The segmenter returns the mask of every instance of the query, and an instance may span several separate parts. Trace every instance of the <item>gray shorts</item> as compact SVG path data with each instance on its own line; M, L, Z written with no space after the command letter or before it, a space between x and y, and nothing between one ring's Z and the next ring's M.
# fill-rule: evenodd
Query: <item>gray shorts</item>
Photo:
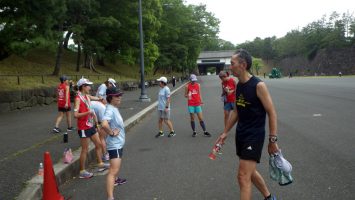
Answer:
M159 119L170 119L170 110L164 111L166 110L158 110L158 115Z

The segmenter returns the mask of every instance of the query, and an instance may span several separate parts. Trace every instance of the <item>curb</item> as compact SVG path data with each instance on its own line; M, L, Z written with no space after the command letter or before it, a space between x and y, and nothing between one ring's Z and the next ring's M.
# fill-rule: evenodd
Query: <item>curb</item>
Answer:
M73 152L73 161L69 165L64 163L60 161L53 166L54 171L58 187L79 174L80 168L80 162L79 157L80 159L81 146L79 149ZM42 198L43 180L42 176L35 175L33 178L26 182L26 186L19 195L16 199L19 200L41 200ZM136 114L124 121L125 130L128 134L128 130L142 120L146 115L150 113L154 110L158 103L156 100L155 102ZM94 144L90 141L87 159L87 163L93 162L96 158L95 148ZM188 83L183 83L183 84L170 93L173 95Z

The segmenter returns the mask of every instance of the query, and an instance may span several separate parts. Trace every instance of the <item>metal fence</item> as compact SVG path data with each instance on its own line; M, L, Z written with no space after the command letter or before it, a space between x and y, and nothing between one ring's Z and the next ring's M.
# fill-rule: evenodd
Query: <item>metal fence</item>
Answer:
M54 78L58 78L61 76L56 76L48 74L47 75L43 74L39 75L40 74L32 74L30 75L0 75L1 79L8 77L16 79L17 84L20 85L21 85L22 80L27 77L38 77L42 84L44 84L46 83L46 79L48 80L49 78L53 79ZM121 77L120 75L116 75L112 74L108 75L108 74L91 75L85 74L87 75L82 75L64 74L67 76L72 80L78 81L81 77L84 77L93 80L98 79L96 80L100 80L100 78L104 78L106 79L111 78L116 79L116 78L120 79Z

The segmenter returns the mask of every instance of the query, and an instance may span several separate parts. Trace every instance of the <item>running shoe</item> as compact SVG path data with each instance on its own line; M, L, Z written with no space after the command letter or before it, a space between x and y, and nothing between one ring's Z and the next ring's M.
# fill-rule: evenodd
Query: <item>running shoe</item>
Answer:
M58 133L61 131L59 128L55 127L53 128L53 132Z
M76 129L73 127L68 127L67 130L69 132L74 131Z
M79 178L82 179L87 179L93 177L93 173L91 173L85 170L81 171L83 172L80 172Z
M193 131L192 137L196 137L197 133L196 131Z
M277 200L275 196L273 195L270 196L270 197L263 199L266 200Z
M205 131L204 134L204 136L209 137L211 137L211 134L209 132Z
M111 164L107 163L101 162L103 163L98 164L98 171L101 172L107 170L105 169L109 169L110 165Z
M172 137L176 135L174 131L173 131L169 133L168 137Z
M163 132L159 132L155 137L157 138L165 135L164 134Z
M114 186L121 185L125 184L127 181L126 179L122 178L122 179L118 177L115 179Z
M102 160L105 162L109 161L110 160L109 155L110 154L106 153L102 156Z

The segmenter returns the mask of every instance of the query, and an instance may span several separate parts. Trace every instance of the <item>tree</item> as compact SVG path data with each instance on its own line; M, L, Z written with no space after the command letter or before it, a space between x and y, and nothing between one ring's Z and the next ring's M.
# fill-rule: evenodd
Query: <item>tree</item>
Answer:
M59 18L64 14L66 10L65 3L61 0L45 1L47 0L30 1L20 0L16 1L8 0L1 0L0 5L0 61L12 54L25 55L31 48L46 48L53 49L56 45L58 33L58 26L56 26Z

